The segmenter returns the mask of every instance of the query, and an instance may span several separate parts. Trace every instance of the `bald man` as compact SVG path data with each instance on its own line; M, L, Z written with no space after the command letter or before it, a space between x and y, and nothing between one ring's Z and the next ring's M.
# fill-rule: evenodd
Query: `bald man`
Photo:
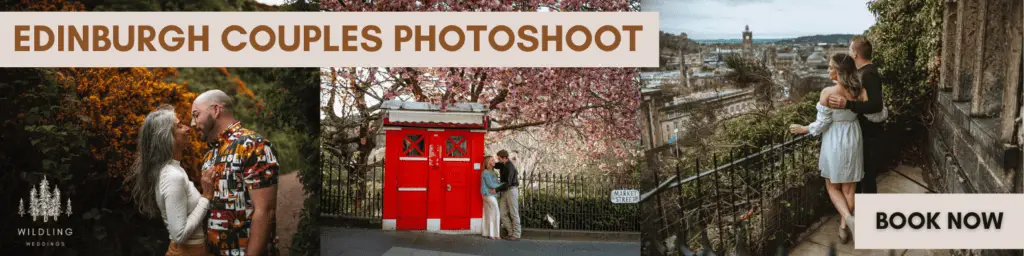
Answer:
M219 255L278 255L275 217L278 174L278 163L271 149L271 143L256 133L243 127L233 115L233 99L222 91L212 90L203 93L196 98L192 105L192 126L210 146L204 157L202 169L212 173L214 178L214 197L210 204L207 223L207 245L210 252Z

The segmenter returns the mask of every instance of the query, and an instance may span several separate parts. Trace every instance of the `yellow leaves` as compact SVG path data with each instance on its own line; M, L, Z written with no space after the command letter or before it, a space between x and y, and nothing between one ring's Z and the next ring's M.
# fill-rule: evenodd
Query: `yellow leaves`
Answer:
M180 120L187 124L190 120L190 105L196 96L185 85L167 82L167 79L177 75L177 70L172 68L149 69L145 68L68 68L58 70L57 81L77 93L79 100L72 109L73 113L60 113L61 121L68 121L79 125L91 135L90 151L95 159L106 163L110 174L118 176L126 174L132 162L136 152L135 146L139 130L147 114L162 104L169 104L174 106ZM183 160L179 159L191 173L198 163L198 150L203 144L193 138ZM84 114L89 119L69 118Z
M236 93L243 95L254 101L254 105L256 108L256 112L258 113L263 110L264 105L262 98L257 98L251 89L250 90L240 78L231 74L226 68L218 68L219 72L220 71L232 81L236 84Z
M15 10L26 11L85 11L85 6L81 3L76 1L56 0L22 0L18 6L14 8Z

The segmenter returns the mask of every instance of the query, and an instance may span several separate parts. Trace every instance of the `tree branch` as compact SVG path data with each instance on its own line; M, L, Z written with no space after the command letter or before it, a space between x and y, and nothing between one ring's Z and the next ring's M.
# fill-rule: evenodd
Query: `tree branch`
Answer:
M419 79L415 78L420 74L417 70L413 68L406 68L407 73L408 77L404 78L406 82L411 88L416 101L426 101L427 97L424 94L424 92L420 84Z
M539 121L537 122L533 122L518 124L517 125L505 126L497 128L489 128L488 131L497 131L514 130L519 129L536 126L543 125L547 123L548 122L543 121Z
M489 109L494 109L496 108L498 104L503 103L506 99L509 90L506 88L502 89L500 89L497 95L493 98L491 100L489 104Z
M474 77L474 81L477 81L473 85L471 89L471 93L470 102L477 102L481 95L485 86L485 82L487 78L487 73L483 72L477 72Z

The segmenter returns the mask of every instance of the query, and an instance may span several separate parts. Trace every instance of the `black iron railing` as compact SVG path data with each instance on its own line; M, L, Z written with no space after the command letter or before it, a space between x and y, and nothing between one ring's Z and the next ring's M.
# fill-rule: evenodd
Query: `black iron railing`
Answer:
M610 198L613 190L622 189L638 189L638 184L634 178L617 178L609 176L592 176L564 174L548 174L521 176L519 186L520 216L524 228L603 231L639 232L638 204L613 203Z
M687 157L675 145L667 145L648 151L647 160L654 187L641 195L643 255L772 255L794 243L795 236L825 212L829 206L817 168L818 143L807 136L781 138L770 138L761 143L765 146L746 146ZM667 179L660 179L668 173L675 174ZM713 254L694 254L699 251Z
M599 231L612 231L639 232L638 204L617 204L610 202L611 190L622 189L638 189L636 179L549 173L533 175L521 175L519 185L520 218L523 228ZM381 224L383 202L382 197L384 165L382 160L371 159L370 164L363 168L362 175L356 175L341 166L336 158L324 155L321 159L323 166L323 187L320 206L321 216L340 221L344 225L375 227Z
M381 221L383 200L382 196L384 167L383 162L373 158L366 167L360 168L361 172L355 173L347 170L357 168L343 168L342 164L336 157L332 157L325 154L321 156L323 187L320 195L320 210L321 216L337 218L349 224L358 225L379 225Z

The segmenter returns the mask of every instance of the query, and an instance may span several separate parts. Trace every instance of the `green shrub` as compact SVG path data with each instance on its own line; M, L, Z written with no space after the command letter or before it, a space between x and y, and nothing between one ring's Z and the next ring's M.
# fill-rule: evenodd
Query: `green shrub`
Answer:
M0 178L0 193L7 196L0 198L2 209L18 209L19 200L27 199L29 190L45 177L52 186L60 189L63 198L72 199L72 215L53 223L51 227L73 228L75 234L64 239L65 247L30 247L22 254L47 255L66 253L70 249L85 255L153 255L165 251L169 241L161 220L141 216L135 206L125 199L126 194L122 186L123 177L107 169L107 161L96 159L90 149L110 139L99 136L76 121L59 121L59 116L77 112L76 103L80 97L72 87L67 87L55 81L56 69L1 69L0 74L0 115L3 121L0 132L4 154L0 154L0 168L7 171ZM0 217L11 221L2 228L30 227L31 218L16 215L16 211L2 211ZM0 233L0 240L5 248L24 248L25 237L16 237L14 231Z
M639 231L638 204L613 204L606 195L595 195L580 197L568 197L560 195L554 195L543 193L533 193L521 188L520 195L521 222L524 228L559 229L598 231ZM554 225L547 220L549 215L554 221Z
M926 124L930 118L928 109L932 106L938 74L938 69L930 68L941 50L942 15L945 0L876 0L869 3L867 7L876 17L876 23L866 31L873 48L873 62L878 66L883 82L883 91L889 111L889 117L885 124L886 131L882 140L886 141L889 152L900 152L893 154L884 154L889 158L887 162L920 160L923 156L915 153L923 150L926 131ZM943 60L948 64L953 60Z

